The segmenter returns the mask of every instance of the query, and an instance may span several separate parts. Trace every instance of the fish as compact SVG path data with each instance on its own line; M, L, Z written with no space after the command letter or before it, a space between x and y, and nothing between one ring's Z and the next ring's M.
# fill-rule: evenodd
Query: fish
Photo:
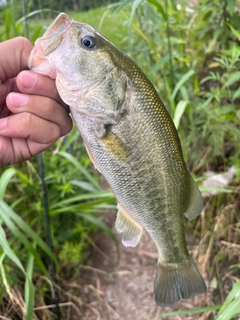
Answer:
M206 284L188 251L185 237L184 224L185 217L191 220L198 216L203 208L202 196L185 163L177 131L171 118L151 82L137 65L126 55L90 25L72 20L67 14L61 12L42 36L36 40L35 45L30 55L28 65L31 70L55 79L57 89L61 98L69 107L75 123L82 137L91 161L108 182L118 202L118 209L116 221L116 230L122 233L122 243L126 246L136 247L139 242L144 228L155 243L158 253L158 258L154 284L154 296L156 303L161 306L172 305L183 299L187 299L206 292Z

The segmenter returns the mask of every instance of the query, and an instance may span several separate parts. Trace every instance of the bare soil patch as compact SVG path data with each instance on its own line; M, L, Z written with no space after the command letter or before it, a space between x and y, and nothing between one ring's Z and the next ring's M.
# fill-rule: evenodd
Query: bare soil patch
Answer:
M139 245L135 248L125 248L121 243L121 235L116 233L119 242L120 250L120 262L118 266L116 263L117 258L116 251L116 247L106 234L99 234L94 241L93 250L87 266L83 267L82 280L85 284L82 287L81 298L85 300L88 306L84 309L84 320L134 320L132 319L140 320L161 319L161 314L176 310L183 310L197 308L208 305L211 294L202 295L190 300L183 301L172 307L158 307L155 303L153 295L153 283L157 260L157 252L153 242L146 232L144 233ZM165 319L208 320L213 319L213 314L206 314L201 318L199 314L192 316L176 316L163 319ZM106 218L107 223L114 228L115 214L109 214ZM191 252L195 255L197 253Z

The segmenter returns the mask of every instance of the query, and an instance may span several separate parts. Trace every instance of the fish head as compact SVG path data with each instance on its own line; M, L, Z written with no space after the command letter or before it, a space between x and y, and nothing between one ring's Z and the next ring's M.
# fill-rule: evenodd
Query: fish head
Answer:
M41 38L37 39L28 61L30 69L41 74L46 75L56 80L56 85L59 93L64 102L78 111L94 116L117 118L121 112L123 103L126 99L127 86L129 85L129 80L120 63L124 61L125 55L117 48L92 27L84 23L77 22L71 19L65 13L61 13L49 27Z

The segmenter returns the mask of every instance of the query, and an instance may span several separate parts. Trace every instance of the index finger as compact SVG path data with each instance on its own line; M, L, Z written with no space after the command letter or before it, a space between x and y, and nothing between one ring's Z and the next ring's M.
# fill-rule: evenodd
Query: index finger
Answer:
M27 69L28 58L33 47L29 40L23 37L17 37L10 40L5 41L0 44L0 81L4 82L9 79L16 77L21 70Z

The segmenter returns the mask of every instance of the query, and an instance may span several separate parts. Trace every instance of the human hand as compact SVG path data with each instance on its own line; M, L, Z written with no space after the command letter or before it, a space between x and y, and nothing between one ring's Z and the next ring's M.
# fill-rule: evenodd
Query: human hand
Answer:
M17 163L26 160L50 147L59 137L68 133L72 127L72 121L70 117L68 108L62 101L57 92L54 80L27 70L27 63L29 55L32 49L31 43L25 38L19 37L0 43L0 167L11 164Z

